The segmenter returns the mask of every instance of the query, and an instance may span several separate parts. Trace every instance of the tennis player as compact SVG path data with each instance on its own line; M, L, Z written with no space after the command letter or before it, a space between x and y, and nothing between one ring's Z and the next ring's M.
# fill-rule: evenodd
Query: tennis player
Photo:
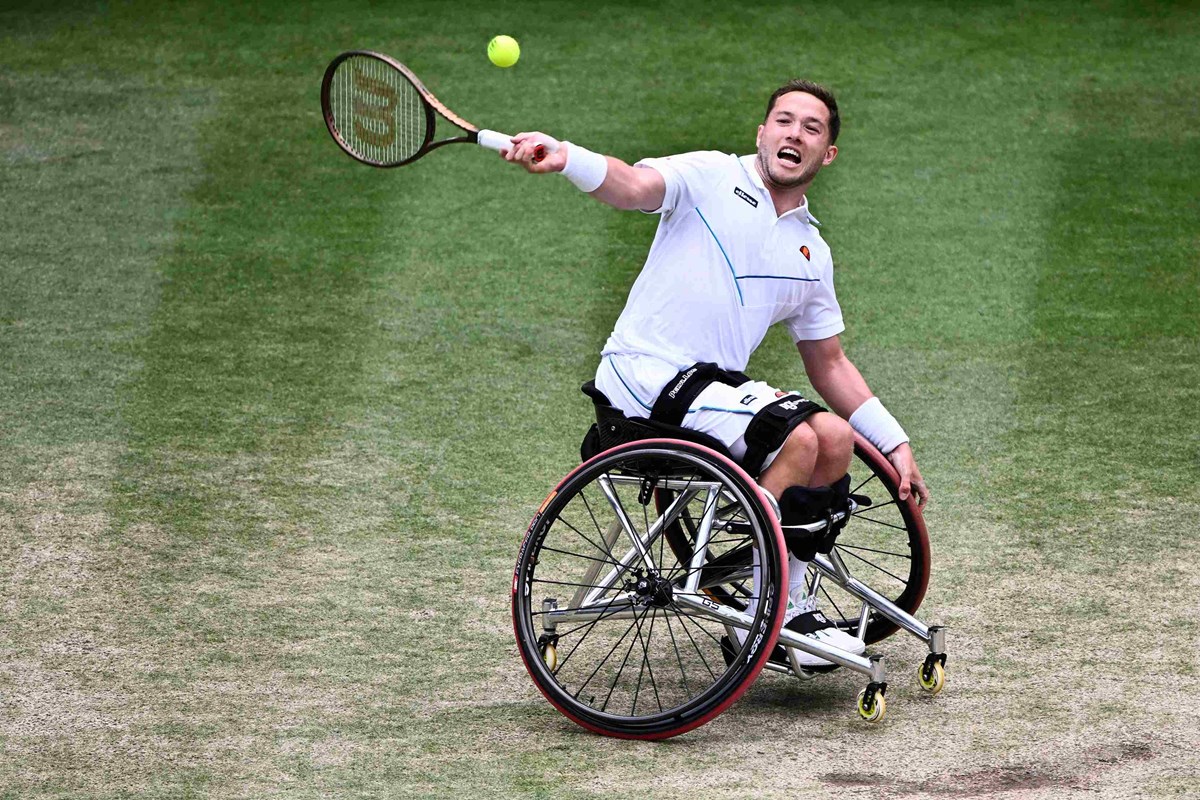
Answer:
M644 266L602 352L595 385L626 415L648 417L682 393L687 407L674 409L679 424L715 437L738 459L761 458L760 484L775 500L785 526L805 499L804 489L846 488L855 429L886 455L899 474L901 500L914 493L922 506L930 497L902 427L880 402L842 349L839 337L845 326L834 288L832 259L805 196L820 170L835 161L840 123L836 98L826 87L794 79L772 93L756 138L756 154L742 156L706 151L642 160L633 165L536 132L517 134L501 156L533 173L561 173L581 190L612 207L661 215L659 225ZM742 373L771 324L784 323L795 342L810 382L832 412ZM790 600L784 623L789 629L854 653L862 653L862 642L831 625L805 591L806 560L790 555ZM558 150L534 164L535 146L557 143ZM803 667L832 666L818 657L797 653ZM762 453L763 429L780 433L770 450Z

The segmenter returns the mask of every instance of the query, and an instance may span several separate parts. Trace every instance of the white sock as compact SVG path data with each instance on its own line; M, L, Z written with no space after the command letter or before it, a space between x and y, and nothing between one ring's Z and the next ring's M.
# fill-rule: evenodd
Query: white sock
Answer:
M807 572L808 562L799 560L794 554L789 553L789 597L793 605L805 611L811 610L815 605L808 596L807 587Z

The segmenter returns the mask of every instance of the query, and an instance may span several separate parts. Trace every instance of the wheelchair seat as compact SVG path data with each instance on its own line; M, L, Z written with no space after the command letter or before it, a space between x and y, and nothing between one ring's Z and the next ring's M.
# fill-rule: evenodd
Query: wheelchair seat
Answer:
M621 444L645 439L664 438L684 440L705 446L744 467L740 460L735 458L720 440L701 432L641 417L629 417L613 405L607 396L595 386L594 379L581 385L581 391L593 401L597 420L586 433L580 451L582 460L586 461L599 453Z

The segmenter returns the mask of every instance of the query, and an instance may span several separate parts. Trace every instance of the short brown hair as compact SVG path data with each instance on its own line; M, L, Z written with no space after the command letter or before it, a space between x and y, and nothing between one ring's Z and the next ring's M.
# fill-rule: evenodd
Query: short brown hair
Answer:
M830 90L823 86L814 82L802 79L792 79L775 91L771 96L768 103L764 120L770 115L776 102L781 96L793 92L803 92L813 95L825 104L829 112L829 128L831 136L830 144L836 143L840 130L840 118L836 98Z

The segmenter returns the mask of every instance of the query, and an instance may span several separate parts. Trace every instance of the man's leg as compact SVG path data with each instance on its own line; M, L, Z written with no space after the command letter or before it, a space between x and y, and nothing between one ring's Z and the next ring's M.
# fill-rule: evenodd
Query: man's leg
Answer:
M778 499L786 489L792 486L822 487L830 485L847 473L853 453L853 431L846 421L831 413L821 412L812 416L793 430L769 468L762 473L758 482Z
M778 499L792 486L820 487L829 486L847 473L853 454L853 431L846 421L831 413L821 412L810 417L793 431L770 466L760 477L760 484ZM787 628L855 653L862 652L862 642L834 628L816 607L816 598L808 596L807 575L808 562L789 552L789 601L785 619ZM828 661L797 651L794 657L804 668L821 669L831 666Z
M841 478L848 472L853 455L854 439L853 430L847 421L830 412L822 412L812 416L803 424L811 427L816 434L818 451L815 465L808 486L813 487L829 486Z
M823 412L813 415L793 429L769 466L760 476L759 483L778 499L791 486L827 486L847 473L853 453L853 433L848 423L831 413ZM751 417L767 404L776 400L781 394L767 384L754 382L736 388L716 383L705 389L694 403L683 425L713 435L727 445L736 458L742 458L746 451L744 434ZM807 597L806 573L808 564L789 553L789 601L785 616L789 630L855 653L863 652L863 643L833 626L816 608L815 598ZM833 667L828 661L800 653L795 657L803 667L816 669ZM753 583L757 586L760 579L757 551L752 551ZM739 640L745 635L737 631Z
M802 423L792 430L784 444L768 468L760 475L759 483L778 500L786 489L792 486L808 486L818 462L820 447L816 432L806 423Z
M767 470L760 475L759 483L779 502L786 490L793 486L819 487L828 486L847 473L853 453L853 431L846 421L826 411L813 415L794 429ZM789 594L793 607L806 609L812 607L812 601L807 597L806 574L808 563L789 553Z

